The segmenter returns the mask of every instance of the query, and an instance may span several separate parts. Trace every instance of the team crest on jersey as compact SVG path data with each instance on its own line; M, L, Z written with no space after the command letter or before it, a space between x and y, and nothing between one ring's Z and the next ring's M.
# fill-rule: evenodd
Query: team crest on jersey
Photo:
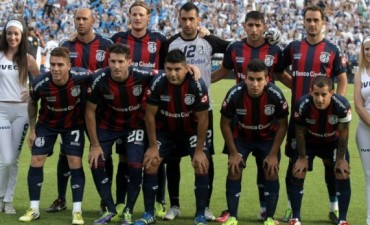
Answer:
M329 62L330 54L326 52L322 52L320 55L320 61L323 63L328 63Z
M338 116L334 115L329 115L328 118L328 123L332 125L339 123L338 122Z
M185 97L184 101L186 105L191 105L195 102L195 98L194 95L186 94Z
M96 60L100 62L103 62L105 58L106 52L102 50L97 50L96 53Z
M198 54L203 55L205 54L205 50L204 46L200 45L202 46L197 46L196 49Z
M267 115L273 115L275 111L275 106L273 105L265 105L264 113Z
M274 57L275 56L270 55L266 55L265 58L264 62L267 67L271 67L273 65Z
M80 95L81 91L80 86L75 86L71 88L71 95L74 97L76 97Z
M38 147L43 147L45 144L45 138L43 137L37 137L35 141L35 145Z
M157 50L157 43L155 42L148 42L148 46L147 50L151 53L155 53Z
M137 85L133 87L133 95L136 96L140 96L143 90L142 87L142 85Z

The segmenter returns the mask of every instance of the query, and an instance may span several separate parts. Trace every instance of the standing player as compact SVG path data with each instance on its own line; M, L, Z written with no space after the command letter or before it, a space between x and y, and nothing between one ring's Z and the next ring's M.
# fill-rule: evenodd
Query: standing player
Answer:
M333 80L325 76L316 76L313 80L311 86L311 93L301 97L295 106L294 115L296 137L298 154L292 158L292 168L291 172L293 177L290 181L290 197L292 205L293 217L290 221L289 225L301 225L300 221L301 217L300 213L304 180L307 170L312 172L313 164L313 160L316 156L321 158L328 162L331 169L329 173L335 180L339 206L339 215L337 225L348 225L346 219L351 193L350 180L349 175L350 171L347 154L348 150L349 125L351 118L351 108L348 100L341 96L334 93L334 84Z
M237 218L238 205L241 191L241 180L243 169L250 152L263 163L264 177L264 187L266 206L266 216L265 225L273 225L277 224L273 219L277 204L279 192L279 182L278 175L280 156L280 147L286 134L287 128L288 105L281 90L268 81L268 72L267 67L264 62L258 59L252 59L247 66L244 81L239 83L230 89L224 100L221 111L221 130L226 144L229 151L228 168L228 172L226 186L226 194L228 209L231 216L222 225L235 225L238 223ZM276 123L277 128L273 128ZM235 123L235 127L231 125Z
M133 66L150 69L159 69L159 54L162 44L166 39L162 34L148 30L148 24L150 20L151 8L143 1L136 1L129 7L129 14L131 29L125 32L119 32L112 36L111 40L115 43L122 43L128 45L130 48L130 57ZM126 154L126 151L120 143L116 143L117 147L117 152L120 158L117 170L116 179L116 202L117 216L121 216L124 208L125 199L127 188L128 166ZM165 194L165 173L164 168L162 165L159 170L159 184L156 201L156 216L163 217L166 211L164 206Z
M75 28L77 31L77 36L74 41L66 40L61 43L61 46L68 48L70 52L71 65L74 67L84 67L92 73L95 71L108 65L108 48L112 43L111 41L93 32L93 26L95 22L95 19L91 10L86 8L81 8L76 11L74 18ZM57 212L66 209L66 193L69 175L70 175L67 158L63 148L60 153L57 168L58 197L47 210L47 212ZM106 158L106 169L108 172L111 184L113 173L112 158ZM101 211L105 212L105 206L101 205Z
M71 184L73 200L72 220L72 224L84 224L81 208L85 181L85 177L82 165L82 158L84 147L84 106L88 76L88 71L82 68L80 72L72 73L71 68L68 48L58 47L51 52L50 64L51 72L48 72L36 78L30 91L30 99L28 105L28 109L30 128L30 132L28 142L32 152L31 163L28 174L28 185L30 201L30 207L26 213L18 219L23 222L29 222L38 219L40 215L39 209L41 188L43 181L43 166L48 156L52 155L55 142L59 133L61 136L61 145L66 154L71 175ZM39 101L40 99L40 109L37 113Z
M257 58L263 61L266 65L268 69L268 81L273 83L275 79L275 75L281 76L281 73L277 74L275 71L277 66L281 60L282 52L281 48L275 43L278 42L279 36L278 31L274 32L266 32L266 25L264 15L258 11L250 11L245 18L244 28L248 36L240 41L236 41L230 44L225 53L221 67L212 73L212 82L215 82L227 76L234 70L234 73L237 83L245 80L245 73L247 65L252 59ZM256 157L257 171L257 185L259 193L260 207L260 212L257 220L264 221L266 218L266 208L264 192L264 176L263 161L257 161L261 158ZM223 211L222 215L216 219L219 222L226 222L228 215L228 211ZM270 37L266 40L264 37L265 32Z
M90 148L89 161L96 187L103 201L109 210L99 219L94 222L94 224L104 224L112 219L116 212L112 197L110 185L102 181L108 179L105 169L104 159L109 158L112 152L112 146L119 139L126 150L128 162L127 203L124 209L122 225L132 224L131 218L136 199L140 192L142 176L142 165L144 153L146 149L143 116L141 107L143 94L151 78L151 74L140 69L135 69L131 67L130 50L126 45L120 44L114 44L109 49L110 54L109 59L109 68L104 68L95 75L91 83L91 93L88 100L86 108L86 124L91 144Z
M282 71L289 66L291 66L291 77L284 77L284 83L292 89L291 105L293 107L299 98L303 95L309 93L310 85L314 77L320 75L324 75L337 80L337 94L344 96L347 88L347 79L344 59L339 48L335 45L323 37L322 30L325 16L323 9L317 6L309 6L304 11L304 26L308 36L302 40L292 42L283 50L283 59L277 71ZM335 188L335 179L331 174L332 170L331 163L327 160L323 158L323 162L325 169L325 179L329 193L330 203L329 219L335 224L337 223L338 205ZM295 138L294 119L290 118L286 144L286 155L291 158L297 154L296 147L297 143ZM286 183L288 196L289 198L292 165L292 160L290 160L286 175ZM283 221L288 221L291 217L291 209L289 200L288 205Z
M209 35L202 37L199 36L197 29L201 19L199 16L199 10L195 4L191 2L187 2L180 8L179 17L179 21L181 28L181 32L175 35L165 42L163 47L161 50L161 59L165 59L167 52L168 52L174 49L179 49L184 52L188 64L192 64L198 66L201 71L201 76L205 82L210 93L211 75L211 65L212 55L215 53L224 53L229 43L213 35ZM181 156L172 156L167 162L167 169L168 189L171 203L171 207L164 217L166 219L172 220L180 215L179 202L180 165ZM209 113L209 127L207 133L207 142L209 149L210 156L209 159L209 181L210 187L206 210L205 214L208 220L213 220L215 218L209 208L212 190L213 188L214 167L212 157L211 155L214 154L213 137L213 121L212 110L210 106Z
M167 55L165 65L165 73L161 73L154 78L147 92L147 104L145 112L145 121L149 144L149 147L144 156L144 172L143 187L145 207L145 212L140 220L135 221L133 225L144 225L154 223L156 219L154 215L154 206L157 182L157 170L162 160L174 151L185 151L189 153L177 153L177 155L191 155L195 174L195 187L196 205L195 224L200 225L208 224L204 215L208 193L208 167L209 165L206 139L207 133L209 100L206 86L203 80L194 81L192 77L187 71L187 65L185 55L181 50L176 49L171 51ZM178 149L177 146L184 146Z

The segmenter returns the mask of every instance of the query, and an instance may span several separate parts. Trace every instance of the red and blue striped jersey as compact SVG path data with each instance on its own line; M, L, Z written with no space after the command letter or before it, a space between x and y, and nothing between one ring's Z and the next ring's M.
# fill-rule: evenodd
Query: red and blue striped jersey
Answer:
M97 70L108 66L108 60L109 56L108 47L112 45L112 41L98 34L95 34L95 38L91 42L87 43L82 42L77 39L73 41L66 40L61 43L61 46L68 48L70 52L70 58L72 66L77 67L82 67L88 69L92 73Z
M158 75L154 77L150 86L147 91L146 98L147 104L158 106L158 110L156 116L156 129L161 131L182 134L195 134L197 131L198 121L196 116L196 112L207 111L209 107L209 98L207 88L204 81L201 79L196 82L190 74L187 75L184 81L181 85L174 85L169 82L164 72L165 71L160 71Z
M69 78L66 84L62 86L58 86L53 83L51 73L49 72L36 77L32 84L30 91L30 97L32 101L37 102L40 100L40 104L37 123L49 128L63 130L84 126L84 115L86 98L87 86L91 77L86 69L82 68L72 68L69 74Z
M301 97L295 106L294 118L295 124L300 125L306 127L307 131L306 136L306 143L317 143L315 144L324 143L330 143L338 139L338 135L337 130L339 123L345 123L351 121L351 107L348 101L345 97L335 94L331 97L331 102L326 110L320 110L315 107L312 96L308 94Z
M152 73L147 71L142 70L139 68L129 67L129 76L124 82L115 82L111 77L111 72L110 68L105 68L94 75L89 88L89 92L88 101L89 101L97 105L96 116L97 126L103 129L108 129L112 131L119 131L131 129L143 128L144 123L143 122L142 100L146 89L147 88L152 77Z
M314 45L309 44L304 38L304 40L291 42L283 51L283 59L281 64L279 64L279 70L282 71L291 65L292 87L292 108L300 97L309 93L313 78L318 75L324 75L334 79L334 77L346 72L345 60L338 46L325 39Z
M247 42L247 38L243 38L245 39L231 43L227 49L224 55L222 66L230 70L234 70L236 81L238 83L245 80L246 69L249 62L253 59L257 58L263 61L266 65L268 69L269 82L274 82L274 74L276 67L281 61L282 53L280 46L276 45L270 45L267 41L258 47L254 47L250 46Z
M270 81L265 87L263 93L260 97L251 97L248 93L248 87L244 82L240 82L231 88L228 92L223 102L220 113L225 117L232 120L232 123L235 125L233 129L233 138L241 138L250 141L258 141L273 140L275 135L276 130L275 121L288 116L289 112L287 102L281 90Z
M114 43L122 43L128 45L130 49L132 62L132 66L142 67L152 69L159 69L159 54L162 43L166 40L165 36L158 32L154 32L147 30L147 33L143 37L137 38L132 35L130 31L123 32L119 32L113 35L111 39Z

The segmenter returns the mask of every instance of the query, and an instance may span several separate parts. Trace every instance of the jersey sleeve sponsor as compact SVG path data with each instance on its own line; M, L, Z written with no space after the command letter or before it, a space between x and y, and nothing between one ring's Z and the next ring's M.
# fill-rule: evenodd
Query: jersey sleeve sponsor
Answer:
M237 84L230 89L226 95L223 101L220 112L222 115L229 119L232 119L236 113L236 111L234 103L235 102L237 97L238 97L238 91L239 93L242 89L241 84Z
M194 92L196 101L195 102L194 109L195 111L199 111L208 110L209 106L209 98L207 88L204 81L201 79L197 81L194 81L192 77L188 78L191 82L195 83L196 86ZM186 98L185 101L186 103Z

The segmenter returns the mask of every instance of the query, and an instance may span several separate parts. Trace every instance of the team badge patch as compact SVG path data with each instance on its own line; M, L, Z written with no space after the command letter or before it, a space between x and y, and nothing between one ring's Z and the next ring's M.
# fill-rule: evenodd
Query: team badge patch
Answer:
M43 137L37 137L35 141L35 145L38 147L43 147L45 144L45 138Z
M198 46L197 45L196 50L199 55L204 55L205 54L205 50L204 46Z
M142 91L142 85L137 85L133 87L133 94L134 96L138 96L141 95Z
M157 50L157 43L155 42L148 42L148 46L147 50L151 53L155 53Z
M266 105L264 111L265 114L268 115L273 115L275 111L275 106L273 105Z
M120 138L116 140L116 144L120 145L123 144L123 140Z
M195 98L194 95L186 94L185 97L184 101L186 105L191 105L195 102Z
M273 65L274 57L275 56L270 55L266 55L264 61L264 62L267 67L271 67Z
M100 62L103 62L105 58L106 52L102 50L97 50L96 55L96 60Z
M330 54L326 52L322 52L320 55L320 61L323 63L328 63L329 62Z
M338 122L338 116L334 115L329 115L328 118L328 123L332 125L339 123Z
M74 97L76 97L80 95L81 91L80 86L74 86L76 87L72 87L71 90L71 95Z

